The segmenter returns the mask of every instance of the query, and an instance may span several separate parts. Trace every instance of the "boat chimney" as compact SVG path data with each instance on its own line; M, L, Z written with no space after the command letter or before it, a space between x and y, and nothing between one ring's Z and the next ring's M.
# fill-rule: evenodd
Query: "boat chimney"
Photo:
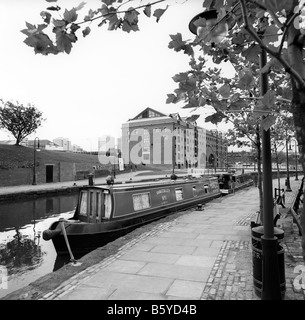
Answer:
M88 184L89 186L93 186L93 175L94 174L90 173L88 175Z

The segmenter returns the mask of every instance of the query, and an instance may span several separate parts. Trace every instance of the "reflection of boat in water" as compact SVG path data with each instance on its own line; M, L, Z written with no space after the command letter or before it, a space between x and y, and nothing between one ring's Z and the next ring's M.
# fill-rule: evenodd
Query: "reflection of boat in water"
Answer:
M96 248L104 245L133 230L143 225L166 216L174 212L194 206L208 201L221 195L219 189L218 178L205 176L203 177L190 179L154 181L120 184L109 186L85 186L80 189L79 194L78 204L73 217L71 219L54 222L49 228L43 232L43 238L46 240L52 239L55 248L58 254L68 254L67 241L73 253L88 252Z
M249 173L237 174L226 172L219 172L212 175L218 177L219 186L221 194L229 194L234 192L240 189L250 186L252 186L254 182L253 178L255 173Z

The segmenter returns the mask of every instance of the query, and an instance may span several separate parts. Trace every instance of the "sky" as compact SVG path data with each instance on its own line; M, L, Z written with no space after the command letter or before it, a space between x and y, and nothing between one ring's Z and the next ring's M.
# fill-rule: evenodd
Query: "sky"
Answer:
M84 39L79 31L78 39L69 55L64 53L45 56L35 54L32 48L23 43L25 36L20 30L25 29L25 21L35 24L43 23L39 13L51 4L43 0L0 0L0 21L1 39L0 62L0 98L4 100L17 101L25 105L31 103L42 112L46 122L27 138L52 139L59 137L69 138L71 142L89 151L97 150L98 138L107 135L121 137L121 125L148 107L152 108L166 114L178 112L182 116L188 116L195 113L201 115L197 122L198 125L207 129L216 129L214 125L204 122L205 117L211 113L211 109L207 110L201 109L192 113L190 109L182 109L183 104L166 104L167 94L172 93L178 86L172 79L175 74L188 70L189 58L184 54L168 48L171 34L181 33L183 38L193 40L194 36L188 29L189 21L197 14L204 10L201 0L170 0L166 3L171 5L157 24L155 18L146 18L142 13L139 19L140 31L127 33L120 30L108 31L106 26L100 27L94 22L90 25L91 33ZM60 0L56 3L61 7L69 9L80 4L83 0ZM97 0L88 0L83 12L99 7L101 2ZM14 139L8 132L0 129L0 140ZM219 124L217 128L224 131L229 127ZM167 5L160 3L157 8L163 8Z

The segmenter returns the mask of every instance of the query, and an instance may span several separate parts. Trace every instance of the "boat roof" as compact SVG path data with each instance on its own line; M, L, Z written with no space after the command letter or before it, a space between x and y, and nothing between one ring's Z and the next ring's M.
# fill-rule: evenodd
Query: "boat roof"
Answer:
M95 185L91 186L90 185L84 186L82 187L86 188L90 188L89 187L93 188L110 189L122 189L148 186L165 185L177 183L178 184L179 183L196 182L200 180L207 180L212 178L216 179L215 178L214 176L209 176L193 177L191 178L187 176L185 177L181 177L176 180L172 180L170 179L171 178L159 180L161 179L156 179L141 181L129 182L114 184L110 186L106 184Z

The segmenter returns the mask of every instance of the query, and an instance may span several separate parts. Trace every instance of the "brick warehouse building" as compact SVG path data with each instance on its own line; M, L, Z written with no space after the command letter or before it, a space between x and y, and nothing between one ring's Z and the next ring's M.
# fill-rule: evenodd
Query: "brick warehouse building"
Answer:
M151 108L146 108L135 117L122 124L122 146L121 144L122 155L125 164L144 164L168 166L168 168L172 168L174 163L176 168L186 169L187 168L198 168L202 169L211 168L225 168L227 165L227 143L223 133L216 130L210 131L198 126L196 121L200 115L193 115L189 117L182 117L177 113L166 115Z

